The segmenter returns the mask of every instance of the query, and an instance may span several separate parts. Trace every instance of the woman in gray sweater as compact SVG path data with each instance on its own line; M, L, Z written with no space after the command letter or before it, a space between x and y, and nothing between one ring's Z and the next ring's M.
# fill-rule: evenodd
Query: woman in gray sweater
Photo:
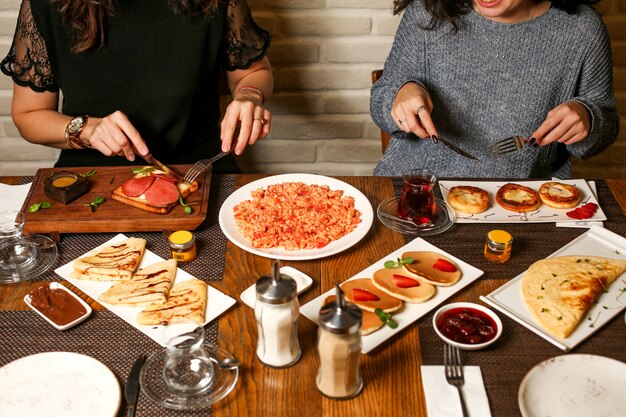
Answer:
M441 0L395 0L395 13L404 13L381 79L371 89L371 114L377 125L392 135L392 140L374 172L378 175L399 175L412 168L429 169L440 177L543 178L567 178L571 176L569 155L585 158L598 154L615 141L619 124L612 87L611 51L607 31L600 17L590 5L598 1L482 0L447 1ZM494 157L489 150L493 143L512 135L521 135L529 141L523 150ZM480 161L467 159L433 139L444 138L477 157Z

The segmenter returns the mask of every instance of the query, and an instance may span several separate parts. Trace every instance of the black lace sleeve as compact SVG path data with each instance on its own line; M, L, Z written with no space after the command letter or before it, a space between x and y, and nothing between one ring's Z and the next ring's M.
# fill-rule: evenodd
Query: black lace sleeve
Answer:
M58 91L58 87L55 82L53 77L45 43L36 26L32 13L29 0L24 0L21 6L13 42L8 54L0 64L0 69L7 75L11 76L15 83L22 86L27 86L37 92L50 91Z
M269 33L257 26L252 17L251 12L246 0L228 0L228 5L226 13L226 31L224 41L224 66L227 70L246 69L254 62L258 61L264 57L269 46L271 39Z

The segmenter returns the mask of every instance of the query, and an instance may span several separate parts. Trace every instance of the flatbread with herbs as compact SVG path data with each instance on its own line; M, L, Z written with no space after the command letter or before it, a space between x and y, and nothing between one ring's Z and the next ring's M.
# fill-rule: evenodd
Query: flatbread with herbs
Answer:
M563 256L544 259L532 264L522 278L521 286L525 303L527 307L542 327L554 336L567 339L583 319L586 313L593 305L597 297L603 293L608 286L626 271L626 260L621 260L590 256Z

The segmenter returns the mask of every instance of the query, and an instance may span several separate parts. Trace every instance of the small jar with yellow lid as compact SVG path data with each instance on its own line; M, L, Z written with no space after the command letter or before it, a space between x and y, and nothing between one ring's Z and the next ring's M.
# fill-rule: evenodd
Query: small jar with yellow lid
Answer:
M171 233L168 238L170 245L172 258L182 263L193 261L196 257L196 246L194 234L188 231L182 230Z
M507 262L510 258L513 238L512 238L511 234L503 230L492 230L487 235L484 251L485 258L489 261L496 263L502 263Z

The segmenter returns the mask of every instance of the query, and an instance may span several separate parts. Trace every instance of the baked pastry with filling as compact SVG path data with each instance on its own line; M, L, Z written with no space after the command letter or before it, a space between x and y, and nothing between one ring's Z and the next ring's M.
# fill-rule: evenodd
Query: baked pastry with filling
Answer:
M483 212L489 208L489 196L487 192L480 188L472 186L455 186L450 189L448 196L448 204L455 209L461 212L471 214L477 214Z
M542 202L547 206L559 209L567 209L575 207L580 202L581 196L580 190L576 187L571 185L557 182L547 182L542 184L539 190L539 195Z
M502 207L507 210L515 212L523 212L534 211L542 204L538 193L534 190L528 187L513 183L507 183L498 189L496 196L496 202Z

